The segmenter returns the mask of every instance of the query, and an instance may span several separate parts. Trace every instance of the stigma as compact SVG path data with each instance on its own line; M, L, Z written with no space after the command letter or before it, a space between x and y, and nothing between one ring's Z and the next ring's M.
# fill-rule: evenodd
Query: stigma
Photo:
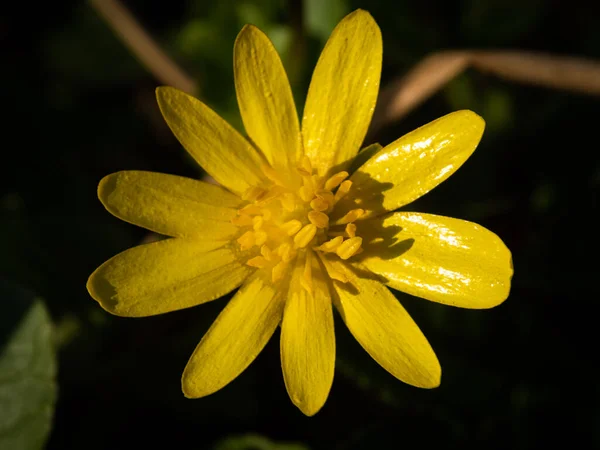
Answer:
M310 294L312 290L312 257L318 255L332 278L346 283L347 278L337 266L342 262L331 261L332 257L339 260L347 260L362 252L362 238L356 235L357 228L354 222L360 219L366 213L361 209L350 210L334 223L330 223L329 215L338 201L350 192L353 183L348 180L348 172L342 171L325 178L317 176L308 157L304 156L292 174L287 178L267 165L263 171L272 183L269 187L250 187L242 197L247 202L230 222L241 230L237 242L241 250L251 255L246 264L268 273L273 283L280 282L289 271L291 264L299 257L304 266L302 285Z

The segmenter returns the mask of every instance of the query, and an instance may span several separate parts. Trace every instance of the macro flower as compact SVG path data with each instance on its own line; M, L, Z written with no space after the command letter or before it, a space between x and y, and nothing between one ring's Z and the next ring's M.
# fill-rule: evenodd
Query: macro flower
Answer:
M92 297L108 312L127 317L150 316L195 306L218 298L239 288L195 349L182 375L182 390L188 398L204 397L224 387L249 366L280 325L281 362L286 388L293 403L306 415L314 415L325 403L333 381L335 360L334 307L360 345L392 375L411 385L428 389L440 385L441 367L427 339L388 287L443 304L469 308L490 308L507 299L512 272L511 253L495 234L475 223L424 213L395 211L433 189L459 168L476 149L484 130L484 120L471 111L459 111L435 120L384 147L373 145L359 152L372 116L378 92L382 60L381 32L370 14L359 9L344 18L333 31L315 68L300 125L287 76L277 53L266 35L250 24L244 27L234 42L234 75L238 102L247 138L242 136L201 101L171 87L157 88L158 104L169 127L187 151L219 185L158 173L127 171L110 174L99 183L98 195L107 210L119 218L171 238L131 248L105 262L90 277L87 287Z

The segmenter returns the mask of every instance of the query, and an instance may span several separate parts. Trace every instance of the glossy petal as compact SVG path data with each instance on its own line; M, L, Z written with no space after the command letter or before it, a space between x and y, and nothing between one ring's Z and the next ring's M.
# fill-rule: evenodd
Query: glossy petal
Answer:
M107 311L118 316L137 317L150 316L190 307L221 297L239 286L251 272L251 268L237 260L234 252L222 243L174 238L139 246L125 251L113 257L99 267L89 278L87 288L92 297Z
M483 119L471 111L463 110L446 115L404 136L380 150L352 175L350 179L353 183L352 188L349 193L337 206L334 216L339 216L342 211L359 207L367 211L365 218L394 210L409 203L425 194L445 180L459 168L471 155L480 141L485 125Z
M256 357L264 347L276 329L282 318L284 303L281 292L259 271L246 282L222 311L193 353L184 371L182 379L182 388L185 395L190 398L202 397L215 392L234 380Z
M508 296L513 272L511 254L500 238L490 231L474 223L457 219L427 214L397 212L379 219L372 219L360 224L360 231L366 236L374 237L384 229L390 232L387 242L388 247L373 252L366 243L362 264L373 272L386 278L388 286L432 301L465 308L490 308L503 302ZM376 227L367 228L376 223ZM373 244L375 249L380 244Z
M365 137L374 109L379 87L382 58L382 42L379 28L369 13L362 10L357 10L347 16L336 26L319 59L311 80L302 123L304 150L321 176L345 169L357 153Z
M378 281L356 276L348 283L333 282L337 294L336 305L344 321L353 335L370 356L390 373L402 381L417 387L430 388L439 386L441 377L441 368L436 356L427 340L411 317L387 288Z
M167 236L191 238L201 238L207 240L229 240L240 230L229 222L236 214L236 210L242 202L240 198L217 186L186 178L158 173L138 171L123 171L108 175L101 180L98 189L99 198L108 211L123 220Z
M335 361L335 342L333 318L330 293L317 258L312 256L312 293L308 293L301 283L305 269L304 258L297 258L291 281L283 319L281 334L281 358L285 384L289 395L294 404L306 415L311 416L317 413L326 401L333 381Z
M243 123L250 138L262 151L275 169L285 169L299 161L301 154L301 143L299 122L290 86L280 58L268 37L255 26L246 25L236 39L234 50L234 72L237 97Z
M241 196L250 187L263 185L266 181L261 168L267 163L263 155L256 151L251 144L219 116L202 102L191 96L171 87L159 87L156 91L157 98L160 109L167 123L181 144L190 154L217 182Z

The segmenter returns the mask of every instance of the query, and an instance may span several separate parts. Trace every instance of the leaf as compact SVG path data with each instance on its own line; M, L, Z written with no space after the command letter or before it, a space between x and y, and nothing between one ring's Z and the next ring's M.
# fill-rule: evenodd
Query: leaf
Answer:
M0 448L4 450L40 450L44 445L50 430L57 390L55 379L56 371L56 357L51 340L51 319L42 301L23 289L18 288L0 279Z

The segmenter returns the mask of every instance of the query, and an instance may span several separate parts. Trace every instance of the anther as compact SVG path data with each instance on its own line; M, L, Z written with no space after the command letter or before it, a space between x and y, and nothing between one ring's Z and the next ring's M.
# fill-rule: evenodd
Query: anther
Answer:
M238 227L248 226L252 226L253 225L253 221L252 217L246 214L241 213L241 214L232 218L231 221L232 224Z
M343 241L343 237L342 236L338 236L330 240L315 248L315 250L319 250L325 252L334 252L336 248L340 246L341 245Z
M340 185L338 189L335 194L335 199L336 203L338 201L346 195L347 195L353 183L349 180L344 180Z
M325 199L318 197L317 197L312 200L311 199L310 205L313 210L318 211L324 211L328 209L329 208L329 204Z
M294 237L294 244L296 248L302 248L306 247L315 236L316 235L317 227L312 223L304 226Z
M338 186L349 176L348 172L344 171L337 173L332 176L325 182L325 187L324 185L325 190L331 191L337 187Z
M362 243L362 237L353 237L343 242L335 251L341 259L346 260L353 256L360 250Z
M344 224L351 223L355 221L364 215L365 211L362 209L355 209L351 210L345 215L340 219L336 222L339 224Z
M263 268L267 266L268 264L267 260L262 256L256 256L247 261L246 264L249 266L259 268Z
M293 219L281 225L281 229L289 236L292 236L299 232L302 228L302 224L299 220Z
M348 236L348 237L353 238L356 236L356 230L357 228L355 224L354 223L350 223L346 225L345 231Z
M255 243L255 233L252 231L247 231L241 236L237 239L238 244L239 243L242 250L246 250L252 247Z
M318 228L319 228L323 229L327 227L329 223L329 218L326 213L325 215L323 212L315 211L312 211L308 212L308 218L310 222Z

